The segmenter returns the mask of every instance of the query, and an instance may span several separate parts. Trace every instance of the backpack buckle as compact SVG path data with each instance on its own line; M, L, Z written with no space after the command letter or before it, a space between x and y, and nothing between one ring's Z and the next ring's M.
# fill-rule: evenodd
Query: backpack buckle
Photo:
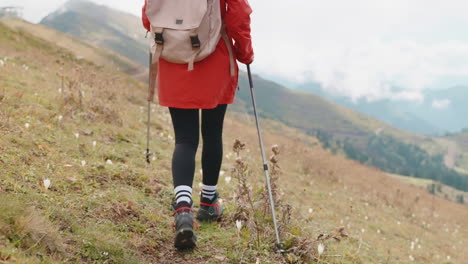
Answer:
M155 42L160 45L163 45L164 44L164 40L163 35L162 33L155 33Z
M195 48L199 48L201 47L201 43L199 38L198 35L194 35L196 36L190 36L192 47L192 48L197 49Z

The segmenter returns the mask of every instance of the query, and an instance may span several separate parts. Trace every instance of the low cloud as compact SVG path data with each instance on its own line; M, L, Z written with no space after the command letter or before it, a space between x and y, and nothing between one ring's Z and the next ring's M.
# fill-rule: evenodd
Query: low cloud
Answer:
M434 86L447 84L446 80L468 78L468 38L464 32L468 24L468 20L461 10L468 10L468 2L456 0L448 0L442 7L437 0L416 0L408 2L407 0L361 0L349 2L334 0L323 2L313 0L269 1L253 0L254 14L254 43L256 54L255 68L261 73L296 82L316 81L330 92L348 97L354 100L365 99L372 101L385 98L420 102L424 100L423 91Z
M442 100L433 100L432 103L432 107L440 110L448 108L451 104L451 101L448 99L444 99Z

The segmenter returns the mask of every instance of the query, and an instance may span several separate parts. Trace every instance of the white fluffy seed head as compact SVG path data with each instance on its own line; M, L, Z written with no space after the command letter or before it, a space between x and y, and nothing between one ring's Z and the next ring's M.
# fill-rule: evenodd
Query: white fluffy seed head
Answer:
M322 255L324 253L325 249L325 245L321 243L317 246L319 247L317 249L319 255Z
M240 231L242 227L242 221L240 220L236 220L236 226L238 231Z
M47 190L50 188L51 184L51 183L50 179L44 179L43 181L43 185L46 191Z

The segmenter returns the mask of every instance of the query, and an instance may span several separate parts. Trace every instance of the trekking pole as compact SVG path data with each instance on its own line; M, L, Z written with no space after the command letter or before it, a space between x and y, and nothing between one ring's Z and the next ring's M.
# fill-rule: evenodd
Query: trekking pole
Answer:
M270 203L271 210L276 237L276 243L278 253L285 253L285 250L282 249L282 245L280 239L277 223L275 208L271 187L269 169L266 156L259 120L257 112L255 99L254 92L253 81L250 68L250 64L247 64L247 69L249 81L251 97L256 123L259 141L263 162L263 167L265 174L268 191Z
M148 110L147 117L147 141L146 156L146 160L147 164L150 164L151 163L150 158L152 154L150 151L150 131L151 111L151 101L152 100L148 99L148 107L147 112ZM152 54L150 50L149 55L149 77L148 94L151 94L151 76L152 58Z

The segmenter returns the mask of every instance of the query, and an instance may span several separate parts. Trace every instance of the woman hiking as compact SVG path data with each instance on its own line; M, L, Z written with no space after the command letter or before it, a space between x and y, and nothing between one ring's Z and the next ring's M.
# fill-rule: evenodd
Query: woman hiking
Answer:
M223 122L228 105L233 103L238 83L238 66L235 60L248 65L254 60L250 31L250 15L252 11L247 0L193 0L189 1L173 0L146 0L142 14L143 26L154 35L153 69L157 85L159 104L169 108L175 135L175 147L172 159L172 172L175 198L174 209L175 248L180 249L190 249L196 247L195 222L193 211L192 189L195 171L195 158L199 144L200 130L199 110L201 109L201 132L203 141L202 158L203 183L199 209L196 218L200 221L216 221L223 213L223 209L218 202L219 197L217 186L223 155ZM169 38L177 29L187 29L198 13L202 14L203 20L198 28L188 30L190 36L186 41L194 55L189 57L188 63L172 63L168 53L183 53ZM204 52L209 40L203 40L203 26L207 19L211 19L209 33L217 37L209 54L203 58L194 59ZM219 9L218 23L215 16L217 12L213 8ZM197 3L202 3L201 9ZM189 10L181 11L184 7ZM176 15L171 16L172 10Z

